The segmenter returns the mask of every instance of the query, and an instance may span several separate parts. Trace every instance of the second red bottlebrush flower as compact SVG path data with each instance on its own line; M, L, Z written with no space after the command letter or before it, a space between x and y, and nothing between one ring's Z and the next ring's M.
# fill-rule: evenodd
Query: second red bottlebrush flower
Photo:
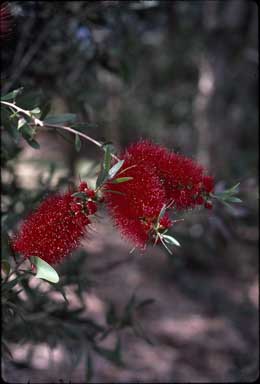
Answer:
M79 246L82 239L86 232L86 226L91 223L88 216L95 212L92 205L90 213L82 201L78 202L72 195L70 191L63 195L56 195L48 197L23 223L19 232L14 237L11 244L14 251L24 255L26 257L37 256L44 260L50 264L54 264L60 261Z
M113 218L116 225L125 238L129 239L137 246L144 249L147 244L159 214L166 201L166 197L164 189L159 178L154 171L137 162L134 155L126 153L123 155L124 163L117 175L110 181L106 183L103 190L105 202L109 212ZM115 183L115 178L131 177L131 179L125 182L119 183Z
M206 175L206 172L201 165L189 158L175 153L162 146L152 143L147 140L142 140L130 146L127 151L128 156L131 155L135 158L136 164L145 166L147 168L152 169L155 174L159 177L165 191L167 199L167 204L171 203L172 207L178 210L183 210L193 208L197 205L203 204L207 202L210 192L212 192L214 187L214 181L213 177Z
M128 177L133 179L122 183L117 183L113 180L106 183L104 189L104 195L106 204L110 213L113 218L116 225L124 236L134 242L137 247L145 248L149 240L153 240L157 235L158 230L162 232L170 227L172 223L166 213L161 219L158 227L157 219L161 209L165 206L178 210L194 208L197 205L204 204L207 209L210 204L208 197L214 186L213 177L205 175L205 171L201 166L191 159L174 153L161 146L152 143L146 140L142 140L132 145L119 157L125 162L115 178Z

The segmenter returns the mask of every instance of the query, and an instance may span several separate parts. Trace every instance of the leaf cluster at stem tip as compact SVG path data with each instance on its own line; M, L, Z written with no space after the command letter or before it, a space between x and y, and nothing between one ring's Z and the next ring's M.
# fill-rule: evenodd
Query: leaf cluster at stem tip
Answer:
M216 199L225 205L230 207L230 204L228 203L241 203L242 201L241 199L236 196L235 195L239 192L239 188L240 183L237 183L237 184L230 188L220 192L211 193L210 196L214 199Z

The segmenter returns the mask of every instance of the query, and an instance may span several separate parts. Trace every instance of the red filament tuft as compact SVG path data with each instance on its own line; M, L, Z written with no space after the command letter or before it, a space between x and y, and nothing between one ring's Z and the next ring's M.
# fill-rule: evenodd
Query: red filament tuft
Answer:
M12 244L13 250L27 257L34 256L38 256L50 264L54 264L60 261L80 245L81 240L86 232L86 227L90 222L89 218L82 212L79 204L76 204L75 200L69 192L63 195L57 195L51 196L44 200L36 210L24 221L18 234L13 237Z

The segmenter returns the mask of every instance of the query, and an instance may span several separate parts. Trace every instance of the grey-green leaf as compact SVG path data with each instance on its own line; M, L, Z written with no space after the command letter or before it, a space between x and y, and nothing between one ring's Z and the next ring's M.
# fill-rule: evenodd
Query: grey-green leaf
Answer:
M20 88L15 90L1 97L1 101L3 101L14 100L20 93L21 95L21 93L23 89L23 87Z
M103 165L96 181L96 188L98 188L106 181L108 177L108 173L107 172L103 167Z
M241 203L242 201L241 199L233 196L230 196L226 198L225 201L235 203Z
M111 154L112 153L111 148L111 144L106 144L104 147L105 154L104 157L104 161L103 165L106 172L108 172L110 168L111 164L112 157Z
M26 123L27 125L27 122L25 118L21 117L20 119L19 117L17 128L19 131Z
M121 160L119 161L110 169L108 173L109 179L112 179L117 173L121 168L123 166L124 162L124 160Z
M163 235L163 238L167 243L181 247L179 246L181 246L179 242L173 237L168 235Z
M77 116L74 114L67 113L67 114L50 115L45 118L44 122L48 124L59 124L67 122L71 122L75 121Z
M36 256L32 257L31 258L32 262L36 267L37 272L35 276L37 278L45 279L46 280L53 283L58 283L59 279L59 276L53 267L48 264L47 262Z
M121 177L123 178L118 178L112 181L112 183L117 184L129 181L133 179L133 177Z
M81 142L80 138L78 134L76 134L75 137L75 148L77 152L79 152L81 148Z
M40 144L34 139L30 139L32 140L27 140L27 142L32 148L36 149L40 149Z
M4 272L8 275L10 271L10 264L7 260L3 259L1 262L2 268Z

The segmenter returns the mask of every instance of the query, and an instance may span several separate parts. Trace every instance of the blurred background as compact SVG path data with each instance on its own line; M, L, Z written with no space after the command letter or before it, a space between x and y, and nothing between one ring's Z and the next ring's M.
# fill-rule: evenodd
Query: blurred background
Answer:
M23 86L25 98L17 99L17 104L35 106L42 102L52 114L73 113L77 115L78 129L100 141L112 141L118 150L141 138L147 138L197 160L215 176L217 191L240 182L240 198L244 201L232 209L216 203L212 211L198 210L178 215L186 220L176 224L172 233L183 246L170 257L161 247L149 248L145 254L129 253L132 246L122 239L103 210L97 219L92 232L79 250L58 267L69 304L52 285L32 279L22 283L25 293L16 297L16 304L23 308L24 314L5 326L4 331L13 359L4 359L3 376L8 382L104 382L182 382L253 381L258 375L259 342L258 337L258 56L258 9L255 2L239 0L219 1L146 1L12 1L8 5L12 15L12 30L1 44L1 94ZM47 193L67 187L68 183L87 178L94 185L102 152L89 142L84 142L79 153L74 150L73 137L46 130L38 133L39 150L34 150L21 139L17 144L3 128L2 133L2 236L11 235L21 220ZM116 318L130 309L139 325L139 332L127 326L115 330ZM4 241L2 252L9 253ZM101 334L108 327L107 337Z

